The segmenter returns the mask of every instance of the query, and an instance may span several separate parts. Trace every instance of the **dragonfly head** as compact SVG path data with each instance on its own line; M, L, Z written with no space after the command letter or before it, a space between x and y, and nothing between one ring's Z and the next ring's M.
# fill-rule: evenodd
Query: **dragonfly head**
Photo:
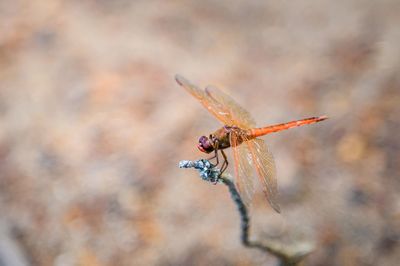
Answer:
M197 146L199 150L205 153L212 153L210 152L214 151L214 147L212 143L209 138L205 136L201 136L199 139L198 145Z

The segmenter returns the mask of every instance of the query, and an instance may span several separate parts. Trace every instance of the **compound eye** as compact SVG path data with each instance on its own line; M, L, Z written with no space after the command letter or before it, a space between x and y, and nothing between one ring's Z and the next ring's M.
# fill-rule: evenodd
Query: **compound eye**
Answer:
M214 149L209 139L205 136L201 136L199 139L198 145L197 146L199 150L203 152L208 153L212 152Z
M199 139L199 143L206 143L208 140L209 139L205 136L201 136Z

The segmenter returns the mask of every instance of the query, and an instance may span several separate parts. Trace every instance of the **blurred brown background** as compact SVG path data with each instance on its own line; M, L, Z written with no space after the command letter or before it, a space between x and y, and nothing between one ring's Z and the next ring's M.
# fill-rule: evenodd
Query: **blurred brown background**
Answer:
M260 126L318 115L328 115L330 119L321 123L264 137L276 158L282 215L275 214L260 194L256 197L252 214L252 238L271 239L293 243L302 242L314 244L317 248L305 261L305 265L396 265L400 259L400 138L400 2L395 0L379 1L352 0L348 1L106 1L22 1L0 1L0 265L275 265L276 259L266 253L241 247L238 214L224 185L216 186L203 182L193 170L177 169L179 160L205 158L196 148L198 136L214 131L220 124L174 81L174 74L179 73L200 86L214 84L227 91L252 113Z

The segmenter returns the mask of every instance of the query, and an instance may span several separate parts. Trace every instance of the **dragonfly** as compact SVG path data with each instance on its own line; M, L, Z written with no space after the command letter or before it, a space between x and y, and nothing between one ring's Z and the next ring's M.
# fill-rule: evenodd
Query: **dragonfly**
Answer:
M280 208L277 198L277 189L276 166L272 155L264 141L258 137L299 126L316 123L327 119L327 116L312 117L280 124L277 124L264 127L256 127L256 124L250 113L241 106L227 94L215 87L211 86L201 89L180 75L176 75L175 78L178 84L193 96L218 120L224 125L209 136L201 136L198 141L197 147L202 152L209 154L213 152L215 155L208 160L216 159L216 165L219 165L219 153L222 155L221 174L226 170L229 164L227 157L224 150L228 148L232 148L233 154L235 175L234 180L242 199L247 206L249 206L254 195L257 176L267 200L271 206L276 212L280 213Z

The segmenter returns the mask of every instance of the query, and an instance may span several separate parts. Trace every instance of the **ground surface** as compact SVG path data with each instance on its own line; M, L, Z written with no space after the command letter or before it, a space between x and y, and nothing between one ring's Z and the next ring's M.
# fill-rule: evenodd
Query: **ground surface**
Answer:
M400 258L400 137L400 1L395 1L125 1L17 1L0 1L0 193L1 261L33 265L272 265L276 260L268 254L243 248L240 243L238 214L224 186L214 186L200 180L194 171L177 169L179 160L205 157L196 148L197 138L216 129L220 124L174 82L174 74L179 73L201 86L213 84L227 91L252 113L259 125L277 123L317 115L328 115L330 119L322 123L264 137L276 158L282 215L274 213L260 194L255 198L252 214L252 237L293 243L314 243L317 249L306 259L306 265L396 265Z

